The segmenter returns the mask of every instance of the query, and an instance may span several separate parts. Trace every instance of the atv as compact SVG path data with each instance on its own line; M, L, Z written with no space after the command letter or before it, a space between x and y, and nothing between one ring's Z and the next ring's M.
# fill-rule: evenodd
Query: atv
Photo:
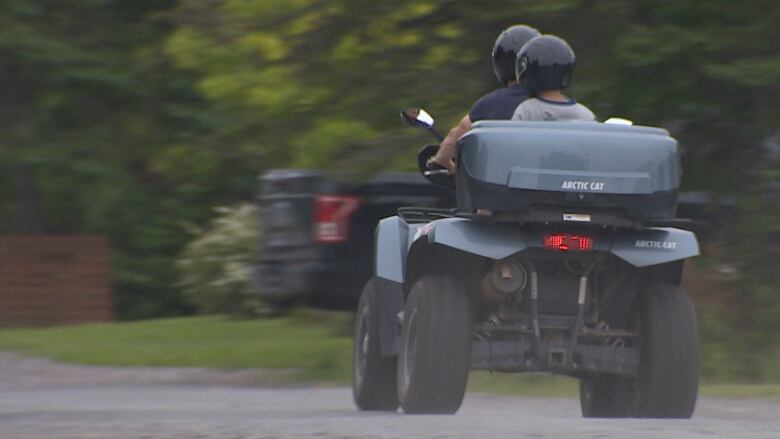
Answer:
M680 152L677 141L664 129L619 123L480 121L458 141L457 172L451 177L446 170L427 170L425 163L438 147L430 144L417 155L420 171L433 182L455 189L457 209L400 208L397 215L381 220L376 231L374 275L363 289L356 316L352 389L358 409L395 411L400 405L405 413L455 413L462 403L470 369L507 373L536 372L566 375L579 379L581 409L584 417L630 417L691 418L698 394L698 339L696 313L688 293L680 286L684 260L699 254L697 239L684 219L675 218L680 177ZM401 113L406 123L427 129L441 139L431 116L423 110L413 109Z

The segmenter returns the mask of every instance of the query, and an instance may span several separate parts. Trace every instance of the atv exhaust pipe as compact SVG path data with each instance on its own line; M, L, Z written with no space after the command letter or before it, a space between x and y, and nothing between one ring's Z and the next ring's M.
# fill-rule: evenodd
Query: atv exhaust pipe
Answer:
M521 263L511 260L504 260L495 263L482 278L481 285L481 291L483 296L490 301L497 302L504 299L513 293L520 291L525 287L528 278L526 270Z

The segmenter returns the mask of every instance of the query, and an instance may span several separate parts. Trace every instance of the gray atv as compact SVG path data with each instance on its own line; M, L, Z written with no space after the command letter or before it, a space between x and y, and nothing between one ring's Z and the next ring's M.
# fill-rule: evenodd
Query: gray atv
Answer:
M356 317L352 384L354 400L360 410L396 410L400 404L405 413L455 413L462 403L470 369L500 372L539 372L567 375L579 379L582 414L586 417L630 417L691 418L698 394L698 336L695 310L687 292L680 286L684 260L699 254L697 241L685 220L675 218L680 177L680 153L676 140L660 128L588 122L532 122L482 121L459 140L456 175L426 169L425 162L436 150L436 144L425 147L417 157L421 171L432 181L455 188L457 209L399 208L398 215L381 220L376 231L375 274L363 289ZM401 115L410 124L435 132L432 118L422 110L408 110Z

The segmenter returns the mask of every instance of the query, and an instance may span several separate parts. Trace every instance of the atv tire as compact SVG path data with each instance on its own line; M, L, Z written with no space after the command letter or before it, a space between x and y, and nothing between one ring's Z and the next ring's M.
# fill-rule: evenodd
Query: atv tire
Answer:
M624 418L633 416L634 392L634 382L630 378L614 375L605 375L597 377L580 379L580 399L582 416L586 418Z
M459 409L464 396L470 365L473 318L472 308L466 292L461 283L448 275L425 275L413 285L405 307L401 336L401 348L398 363L398 396L404 412L410 414L452 414Z
M633 379L611 375L580 379L580 398L583 417L603 417L690 418L694 412L698 391L698 333L695 309L687 292L681 287L660 283L648 289L640 298L636 328L641 337L639 341L641 360L639 378Z
M641 361L636 410L636 417L669 418L690 418L694 412L698 391L698 329L695 309L687 292L681 287L664 284L650 287L641 298Z
M386 357L381 355L379 336L379 322L376 295L376 289L371 279L363 289L355 318L355 327L353 357L352 390L354 402L360 410L371 411L395 411L399 405L396 386L396 356Z

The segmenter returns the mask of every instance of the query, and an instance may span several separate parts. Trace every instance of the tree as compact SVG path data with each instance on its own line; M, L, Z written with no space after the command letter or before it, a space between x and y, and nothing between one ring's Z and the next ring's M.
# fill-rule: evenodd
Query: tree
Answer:
M301 166L345 169L363 175L382 169L413 169L413 153L426 138L400 126L396 114L403 107L424 105L444 128L460 119L477 97L497 86L489 64L489 51L500 29L522 21L569 40L579 58L571 95L591 106L602 119L614 114L669 129L685 148L684 185L686 189L706 189L743 199L739 224L722 233L743 276L736 326L755 352L775 342L750 335L776 331L780 300L774 292L780 283L773 252L780 235L780 213L776 208L777 166L780 71L780 11L773 0L751 0L736 3L725 0L573 0L462 2L438 0L379 2L363 0L110 0L0 0L0 163L4 165L0 193L0 230L4 233L105 233L114 245L118 312L126 318L192 311L182 298L173 261L191 238L191 226L207 224L214 207L252 198L258 172L278 166Z

